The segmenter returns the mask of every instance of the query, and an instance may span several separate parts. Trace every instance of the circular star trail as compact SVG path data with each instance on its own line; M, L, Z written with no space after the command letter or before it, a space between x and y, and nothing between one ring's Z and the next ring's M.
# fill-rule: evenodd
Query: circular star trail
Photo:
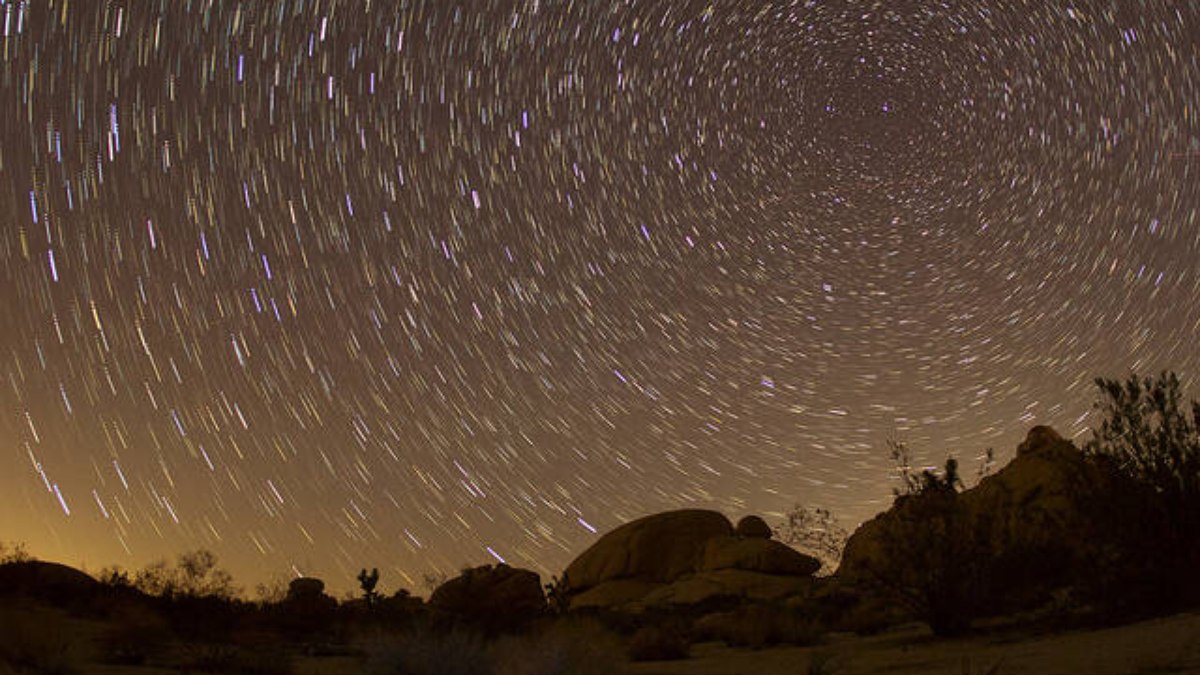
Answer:
M890 476L883 439L905 438L931 463L951 452L968 462L993 445L1003 460L1035 422L1078 436L1091 425L1092 377L1176 369L1191 386L1200 365L1194 337L1200 325L1200 11L1194 3L1157 1L737 2L422 2L414 0L0 0L0 433L3 536L50 558L133 567L192 548L212 548L246 585L273 575L315 574L344 589L357 568L379 566L386 585L418 587L423 574L499 560L553 574L604 530L645 512L690 505L777 515L795 502L828 506L851 524L887 506Z

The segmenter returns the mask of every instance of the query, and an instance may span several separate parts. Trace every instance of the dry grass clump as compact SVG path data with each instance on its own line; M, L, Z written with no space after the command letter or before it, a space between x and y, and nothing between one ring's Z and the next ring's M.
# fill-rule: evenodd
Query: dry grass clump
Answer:
M491 651L493 672L499 675L619 675L627 670L619 639L597 621L567 618L555 621L537 633L527 636L502 639L494 645Z
M377 638L365 646L367 672L373 675L485 675L490 671L487 644L479 634L459 629L442 631L420 628L399 635Z
M78 637L78 632L62 613L47 608L17 605L0 608L0 673L7 673L49 675L77 675L82 673L88 645Z

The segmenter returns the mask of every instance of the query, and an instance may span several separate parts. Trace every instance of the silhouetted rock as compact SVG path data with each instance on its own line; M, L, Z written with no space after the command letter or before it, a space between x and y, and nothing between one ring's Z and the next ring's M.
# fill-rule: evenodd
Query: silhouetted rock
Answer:
M748 515L739 520L735 528L735 534L741 537L759 539L770 539L773 535L772 529L760 516L754 515Z
M75 606L86 602L101 592L104 588L101 583L84 572L55 562L31 561L12 562L0 565L0 596L22 596L44 600L62 605Z
M287 600L302 600L321 596L324 592L325 584L321 579L306 577L300 577L292 580L289 584L287 596Z
M495 566L484 566L465 570L460 576L445 582L433 591L428 604L433 608L489 628L501 628L521 625L543 614L546 609L546 602L539 575L531 571L500 564Z
M727 537L712 538L707 542L698 567L698 571L707 571L733 569L776 575L797 576L810 576L819 570L821 565L820 561L779 542L767 539Z
M570 609L599 608L620 608L634 605L649 594L665 586L664 584L637 579L619 579L600 583L571 597Z
M990 557L994 571L991 580L1001 587L992 592L984 612L1035 602L1049 589L1070 582L1089 548L1094 494L1111 476L1103 466L1087 459L1081 451L1048 426L1033 427L1009 464L957 496L970 532L987 532L988 541L979 555ZM850 582L878 579L880 571L900 561L887 560L887 541L902 537L918 525L919 502L913 497L901 497L889 510L862 524L847 541L838 576Z
M675 605L699 605L718 598L758 601L777 601L807 593L813 587L814 579L810 576L770 574L738 569L720 569L688 575L670 584L661 586L639 599L636 604L642 607L661 607Z
M723 514L705 510L681 510L651 515L622 526L603 536L567 568L571 608L597 607L635 611L659 606L698 604L717 598L760 599L781 599L803 592L811 586L811 575L821 567L817 560L769 538L770 528L757 516L741 519L745 536L739 536Z
M708 541L713 538L733 535L733 526L725 516L715 511L693 509L673 511L646 516L623 525L606 534L574 560L565 571L572 593L584 591L601 583L622 579L636 579L652 582L668 582L695 571Z

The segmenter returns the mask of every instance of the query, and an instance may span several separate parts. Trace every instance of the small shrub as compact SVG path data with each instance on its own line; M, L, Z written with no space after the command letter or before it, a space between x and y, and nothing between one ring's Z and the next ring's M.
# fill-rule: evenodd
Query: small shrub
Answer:
M570 588L568 579L565 572L562 577L552 576L551 581L544 585L545 594L547 601L547 608L550 613L554 615L564 615L570 610Z
M797 504L785 515L785 520L772 530L774 538L805 553L813 556L821 561L821 569L816 573L820 576L827 576L833 573L838 567L849 536L848 530L842 526L828 509Z
M35 559L27 552L24 542L10 543L0 542L0 564L23 562L28 562Z
M961 635L969 631L988 593L995 566L992 557L991 519L973 518L958 495L963 486L957 461L949 457L942 472L926 469L918 472L913 469L907 445L896 441L888 441L902 486L895 490L895 505L889 515L894 520L882 533L879 543L883 556L866 571L866 584L928 623L936 635L946 637Z
M627 651L631 660L637 661L675 660L686 659L690 654L690 641L686 630L674 622L646 625L637 630L630 638Z
M503 675L618 675L626 671L627 666L617 637L595 620L561 619L550 624L541 632L528 636L502 639L491 649L493 672Z
M374 675L488 675L491 671L485 642L479 634L463 630L435 631L419 629L396 636L381 638L367 646L368 657L367 662L368 672Z

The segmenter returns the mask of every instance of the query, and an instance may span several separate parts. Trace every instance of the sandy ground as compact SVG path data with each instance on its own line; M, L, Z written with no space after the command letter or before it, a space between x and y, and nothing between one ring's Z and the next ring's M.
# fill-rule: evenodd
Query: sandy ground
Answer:
M695 645L688 660L630 664L629 675L857 675L876 673L891 675L1137 675L1200 674L1200 612L1107 629L1034 635L1015 629L988 633L957 640L935 640L923 626L913 624L871 637L831 635L823 645L805 648L733 649L717 643ZM301 658L294 663L295 675L362 675L362 661L352 657ZM85 675L176 675L181 671L172 669L103 665L92 662L78 669ZM100 625L73 619L73 628L80 633L94 633ZM823 668L810 668L814 662L824 664ZM6 675L6 669L0 665L0 675Z
M782 648L754 651L731 649L718 644L704 644L693 647L693 657L685 661L633 664L630 671L638 675L804 675L809 672L842 675L860 675L870 673L940 675L1141 675L1179 673L1200 673L1200 614L1188 614L1110 629L1062 633L1048 636L985 636L954 640L934 640L923 627L911 626L869 638L833 636L825 645L808 648ZM815 655L818 661L829 658L823 670L808 668Z

